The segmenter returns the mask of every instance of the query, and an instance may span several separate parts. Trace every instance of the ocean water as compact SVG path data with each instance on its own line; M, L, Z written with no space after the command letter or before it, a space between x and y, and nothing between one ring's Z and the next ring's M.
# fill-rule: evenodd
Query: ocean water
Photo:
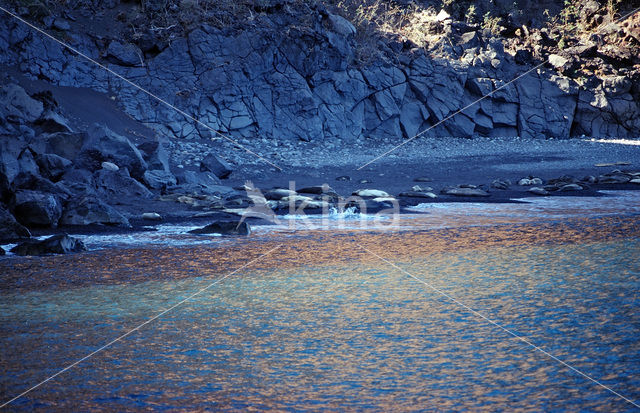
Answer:
M603 201L599 199L523 205L473 205L429 206L392 228L382 221L371 227L327 228L327 223L293 230L287 225L259 228L254 236L241 240L217 237L183 238L176 228L160 230L147 241L117 243L114 239L87 239L93 251L71 256L24 258L10 257L0 260L0 404L11 399L159 314L167 312L6 406L10 410L129 411L133 410L458 411L633 411L640 400L640 219L634 194Z

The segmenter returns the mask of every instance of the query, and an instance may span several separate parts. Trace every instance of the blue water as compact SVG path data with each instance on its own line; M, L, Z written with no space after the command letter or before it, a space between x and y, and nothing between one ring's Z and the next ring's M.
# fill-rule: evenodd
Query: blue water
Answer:
M257 409L345 410L580 410L629 411L633 406L398 271L383 264L361 263L351 266L327 266L278 270L244 271L241 276L233 276L11 404L11 409L135 410L140 409L236 410ZM396 264L409 271L632 400L640 400L640 304L636 296L640 288L640 239L625 239L612 242L467 251L435 254ZM2 372L0 388L4 400L24 390L209 283L211 279L196 277L182 280L3 294L0 307Z
M152 243L140 248L109 248L75 256L2 260L0 266L4 287L0 293L0 402L7 401L217 280L217 284L6 406L10 411L253 410L338 411L350 410L403 411L633 411L640 400L640 255L639 220L634 215L608 221L588 220L584 224L543 223L487 225L486 215L481 226L461 227L450 233L401 231L391 234L316 235L305 238L286 237L258 239L256 243L158 247ZM271 255L223 279L224 275L259 256L250 248L281 243ZM482 318L479 313L597 381L601 386ZM361 244L403 269L406 273L359 249ZM332 259L318 259L323 252Z

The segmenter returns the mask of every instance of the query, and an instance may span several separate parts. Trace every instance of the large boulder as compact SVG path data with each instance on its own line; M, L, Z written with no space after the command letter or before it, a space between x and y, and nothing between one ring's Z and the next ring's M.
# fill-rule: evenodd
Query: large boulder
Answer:
M147 186L153 189L165 189L168 187L175 186L177 182L176 178L171 172L162 170L147 170L144 174L143 180Z
M44 108L42 103L30 97L23 88L15 84L9 84L0 88L0 101L4 107L4 112L7 119L16 122L34 122L40 117L43 112Z
M115 133L103 126L95 124L90 130L88 139L85 141L76 161L76 165L94 171L100 169L103 162L111 162L122 168L126 167L134 178L141 180L147 168L147 164L143 158L139 150L126 138Z
M58 198L53 194L30 190L19 190L14 195L12 206L13 214L20 223L27 226L37 226L56 227L62 213L62 207Z
M12 188L14 191L23 190L31 190L55 195L59 198L65 200L69 198L72 194L63 183L59 182L54 183L47 179L35 174L22 172L13 180Z
M116 199L129 200L137 198L143 198L148 199L153 197L153 194L141 183L127 175L125 171L113 171L102 169L94 173L94 180L98 193L107 199Z
M66 234L59 234L41 241L31 240L24 242L12 248L10 251L20 256L31 255L64 254L68 253L86 251L86 247L82 241Z
M31 235L28 229L16 221L12 214L5 209L0 207L0 242L9 242L17 239L30 237Z
M137 146L143 156L144 160L147 162L149 170L161 170L169 172L170 171L169 158L169 153L164 144L158 141L146 141Z
M39 169L32 151L27 146L25 141L19 138L6 136L0 137L0 172L7 180L10 185L20 172L26 172L34 174L39 174Z
M230 175L232 171L231 167L223 160L212 154L208 154L201 162L200 165L200 170L203 172L211 172L219 178L224 179Z
M214 233L226 235L250 235L251 231L249 224L245 221L218 221L210 224L204 227L190 231L188 232L195 234L210 234Z
M130 43L124 44L116 40L110 41L110 43L106 51L106 56L108 60L116 64L124 66L138 66L142 64L142 53L138 47Z
M88 136L85 132L79 133L72 133L60 132L45 136L43 140L44 146L41 151L44 153L51 153L70 160L74 160L80 153L85 142L88 138Z
M71 167L72 163L71 161L58 155L47 153L36 156L36 161L40 169L41 174L52 181L58 181L66 171Z
M112 207L94 196L83 196L85 197L76 198L68 202L65 206L61 217L59 221L59 225L90 225L94 224L118 226L123 227L131 227L128 219Z

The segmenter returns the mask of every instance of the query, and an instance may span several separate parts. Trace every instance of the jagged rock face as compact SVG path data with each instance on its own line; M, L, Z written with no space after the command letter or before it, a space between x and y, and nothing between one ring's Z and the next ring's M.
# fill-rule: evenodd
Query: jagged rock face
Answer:
M110 42L105 57L116 63L116 71L198 119L211 129L187 120L176 111L152 101L148 95L119 79L113 79L103 70L84 60L69 57L60 45L45 40L9 19L0 22L0 48L10 51L0 56L1 63L30 62L25 68L33 77L43 77L57 84L106 91L107 84L117 94L119 102L132 117L152 126L162 133L176 138L211 137L218 131L235 137L310 141L326 139L348 140L362 137L398 139L410 138L430 127L428 136L483 136L564 137L583 134L625 137L638 135L639 103L627 86L629 79L613 80L592 91L578 91L576 83L551 71L532 72L500 90L505 80L512 79L524 71L499 43L467 34L468 51L459 62L428 58L419 50L393 64L376 60L360 68L353 64L353 28L342 19L329 15L309 30L297 29L285 35L259 26L235 33L202 25L183 38L176 39L163 51L145 62L145 67L134 67L134 52L118 42ZM80 32L73 43L94 58L100 58L98 44ZM491 91L491 96L458 114L458 110ZM30 106L32 102L22 96L16 99ZM41 108L33 107L27 112L35 116ZM139 180L134 168L130 168L132 175Z

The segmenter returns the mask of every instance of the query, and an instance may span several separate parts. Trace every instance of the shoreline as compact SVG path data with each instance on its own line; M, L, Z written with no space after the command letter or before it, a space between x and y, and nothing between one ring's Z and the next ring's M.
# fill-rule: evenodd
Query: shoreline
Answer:
M465 250L482 250L487 248L528 246L563 245L613 241L620 239L640 238L640 213L630 216L578 217L528 222L518 222L398 231L356 231L352 230L334 231L300 231L294 234L271 234L247 238L227 237L223 243L215 242L192 245L173 245L147 244L138 246L97 249L78 254L52 255L0 260L0 271L5 275L0 289L4 293L71 288L128 283L136 284L147 281L173 280L179 274L178 278L207 277L224 275L276 248L277 252L255 263L249 270L275 268L279 270L309 266L333 265L371 260L376 258L364 249L370 250L383 257L391 257L400 261L419 255L442 254ZM182 268L165 268L161 263L168 258ZM53 267L60 269L53 277L48 269ZM186 271L181 267L199 269L195 272ZM69 277L65 274L85 274L81 276ZM107 263L105 268L93 268Z

